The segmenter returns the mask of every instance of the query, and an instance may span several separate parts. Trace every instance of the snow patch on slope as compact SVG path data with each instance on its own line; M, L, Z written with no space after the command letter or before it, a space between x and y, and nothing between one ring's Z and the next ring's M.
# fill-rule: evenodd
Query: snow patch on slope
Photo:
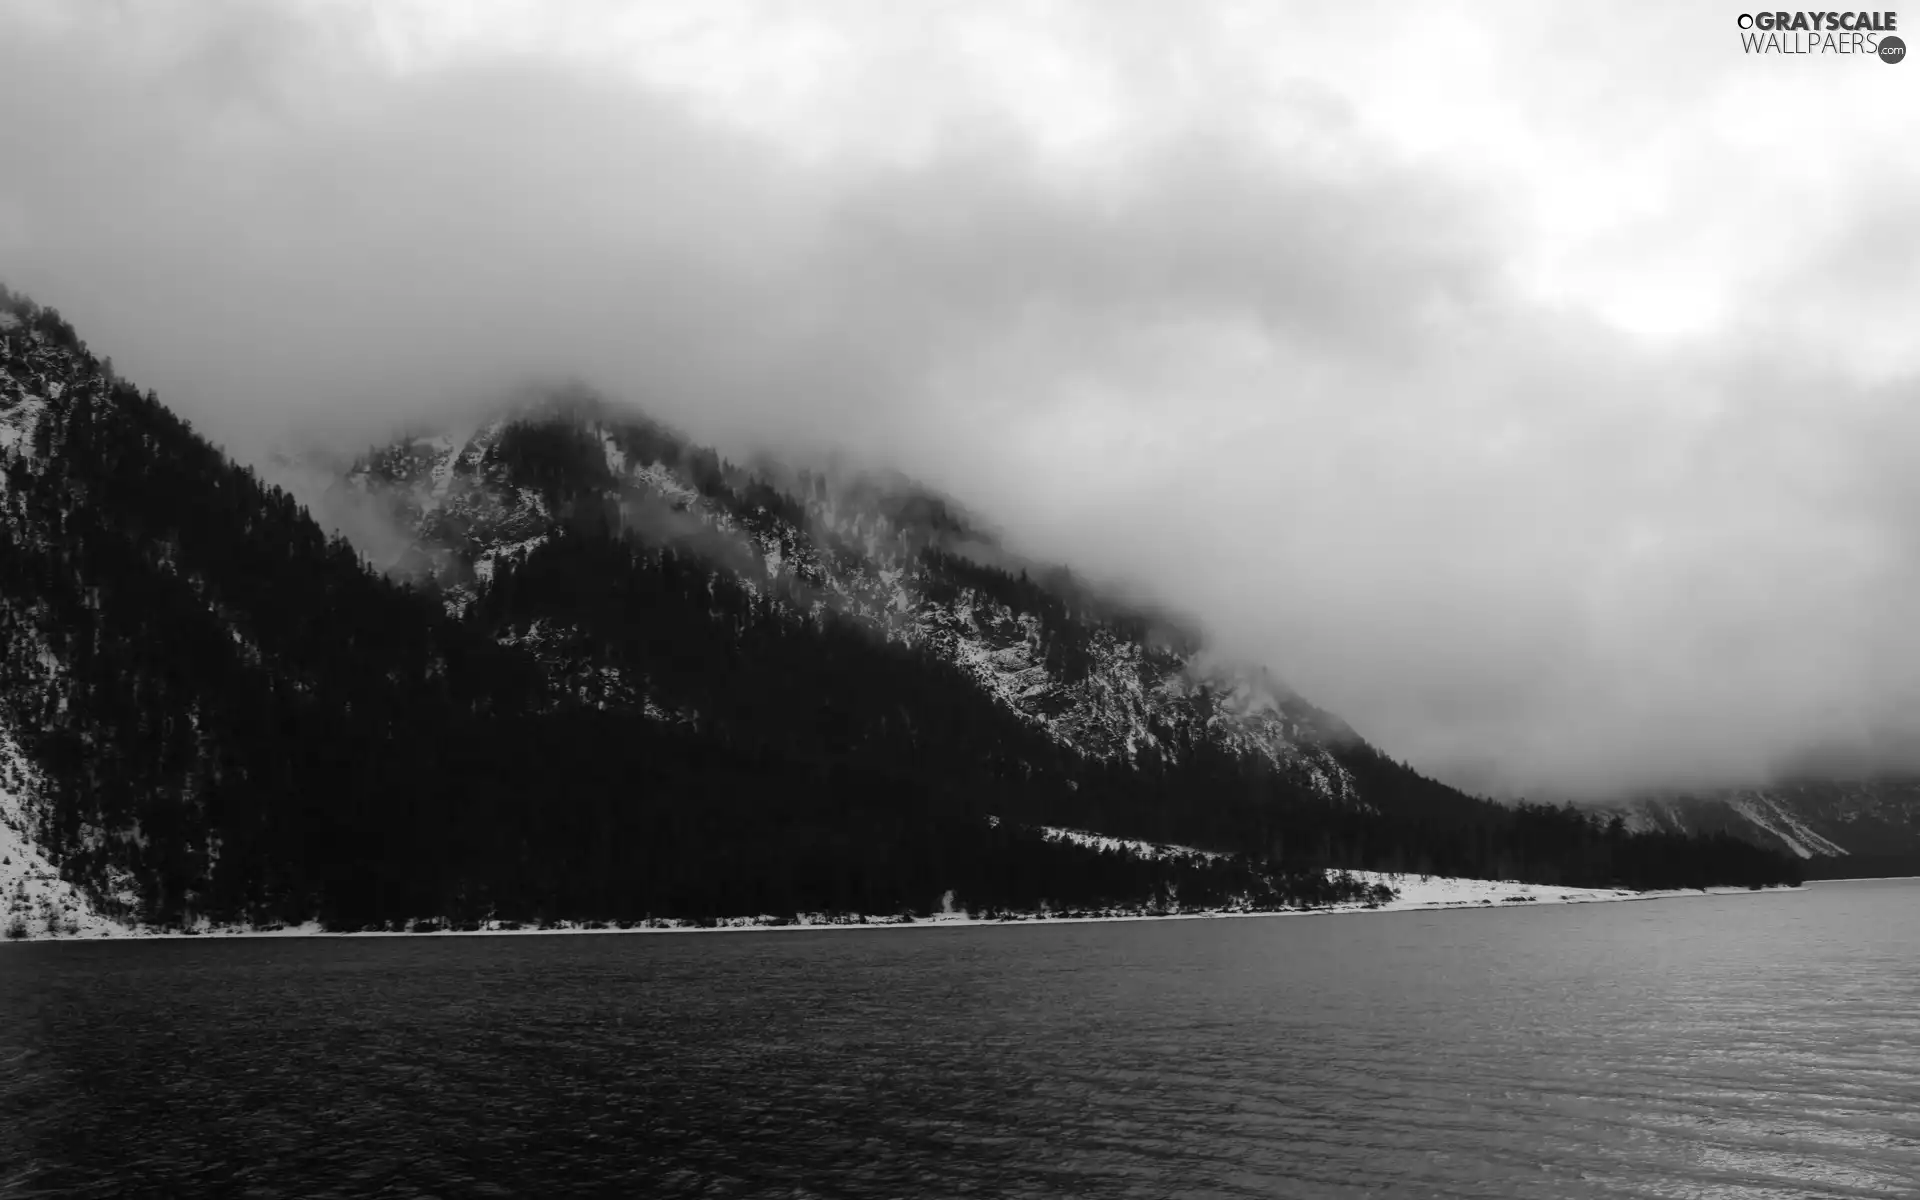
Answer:
M1394 891L1395 899L1375 905L1338 905L1334 907L1373 907L1384 910L1425 909L1534 902L1569 903L1634 899L1648 894L1620 888L1578 888L1514 882L1364 871L1330 871L1330 877L1347 876L1371 886L1384 885Z
M38 397L28 397L10 408L0 412L0 451L25 454L30 452L38 422L46 407L45 399Z
M39 786L38 773L22 753L10 729L0 723L0 937L12 939L55 937L105 937L126 935L130 930L98 912L81 891L59 876L58 870L38 847L33 836L33 797Z
M463 429L431 440L428 444L440 452L440 457L428 474L431 482L430 494L435 506L444 501L455 472L455 468L473 435L473 429Z
M670 503L682 503L691 507L696 504L700 497L697 491L680 480L670 469L659 463L655 463L637 468L632 471L632 477L660 494Z
M1049 842L1062 842L1103 851L1130 853L1149 860L1176 859L1191 859L1213 861L1228 857L1223 854L1182 845L1118 838L1085 831L1045 826L1040 828L1041 833Z
M1814 831L1776 800L1765 795L1744 795L1728 801L1729 807L1751 822L1779 839L1799 858L1808 859L1817 856L1839 856L1848 854L1845 849Z
M479 555L473 564L473 570L476 578L483 582L491 582L497 560L522 558L547 541L547 535L539 534L515 543L489 547Z
M617 479L624 477L627 473L627 455L618 445L612 434L603 430L601 434L605 463L609 473Z

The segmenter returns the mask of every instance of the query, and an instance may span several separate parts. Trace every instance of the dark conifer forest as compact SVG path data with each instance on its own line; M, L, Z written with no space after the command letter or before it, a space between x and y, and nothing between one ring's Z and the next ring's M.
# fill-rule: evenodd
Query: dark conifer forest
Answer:
M1360 801L1334 801L1290 776L1196 739L1128 759L1100 758L1047 735L929 647L886 638L785 586L774 586L683 539L643 536L600 491L601 445L562 421L532 421L498 444L487 466L548 498L539 544L496 561L469 605L448 604L445 577L403 584L376 572L285 493L239 465L90 353L58 313L0 291L0 421L21 432L0 467L0 718L37 769L35 837L66 875L121 918L159 925L323 921L335 928L389 927L418 920L626 921L807 913L924 914L947 902L976 911L1288 906L1370 895L1326 872L1343 867L1643 889L1797 882L1797 863L1734 838L1641 832L1572 808L1500 805L1446 788L1350 736L1332 746ZM995 596L1042 625L1049 669L1070 680L1089 652L1088 630L1129 618L1091 614L1075 592L929 546L919 552L928 578ZM699 489L752 520L802 521L801 506L783 489L669 440L628 449L640 462L679 454ZM1198 847L1214 856L1103 851L1045 835L1050 826Z

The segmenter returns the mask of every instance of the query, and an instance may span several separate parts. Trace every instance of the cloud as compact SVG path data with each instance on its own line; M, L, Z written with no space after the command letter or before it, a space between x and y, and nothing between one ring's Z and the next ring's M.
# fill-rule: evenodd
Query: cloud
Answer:
M1584 794L1649 783L1751 779L1816 746L1901 762L1920 731L1920 643L1902 609L1916 585L1920 498L1905 451L1916 443L1915 170L1888 154L1917 103L1880 64L1743 60L1729 19L1650 6L1557 17L1532 6L1319 9L1058 5L1012 9L637 5L12 7L0 25L0 275L69 315L95 347L246 458L293 432L352 442L545 376L583 376L736 455L851 453L915 473L983 513L1015 544L1198 614L1224 649L1262 661L1394 753L1467 785Z

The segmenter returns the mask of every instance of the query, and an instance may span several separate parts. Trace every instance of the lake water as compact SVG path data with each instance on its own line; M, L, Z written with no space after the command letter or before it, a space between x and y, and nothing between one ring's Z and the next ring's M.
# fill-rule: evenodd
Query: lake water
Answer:
M215 940L0 946L0 1195L1034 1197L1920 1197L1920 883L1815 884L1799 892L1523 909L952 929L648 935Z

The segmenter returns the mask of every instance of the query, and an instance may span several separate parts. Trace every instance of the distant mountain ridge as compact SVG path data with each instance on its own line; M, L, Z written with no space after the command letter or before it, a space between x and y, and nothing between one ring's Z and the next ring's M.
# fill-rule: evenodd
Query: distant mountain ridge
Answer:
M1920 873L1920 778L1887 776L1849 779L1790 779L1760 787L1692 789L1642 795L1609 806L1624 815L1630 828L1688 833L1721 832L1804 859L1811 875L1828 878Z
M1499 807L1418 776L1260 673L1222 670L1175 624L1105 600L1059 572L1015 573L982 562L981 536L950 503L907 484L745 470L659 426L562 395L475 430L381 448L338 483L390 509L411 534L382 577L282 489L237 465L91 353L56 312L0 292L0 733L8 734L0 922L9 931L101 921L166 928L320 922L345 929L480 922L690 920L791 913L922 914L953 903L984 909L1280 907L1348 898L1328 868L1403 870L1549 883L1666 887L1791 881L1794 863L1731 838L1631 832L1563 809ZM1138 854L1127 839L1198 847L1204 854Z

